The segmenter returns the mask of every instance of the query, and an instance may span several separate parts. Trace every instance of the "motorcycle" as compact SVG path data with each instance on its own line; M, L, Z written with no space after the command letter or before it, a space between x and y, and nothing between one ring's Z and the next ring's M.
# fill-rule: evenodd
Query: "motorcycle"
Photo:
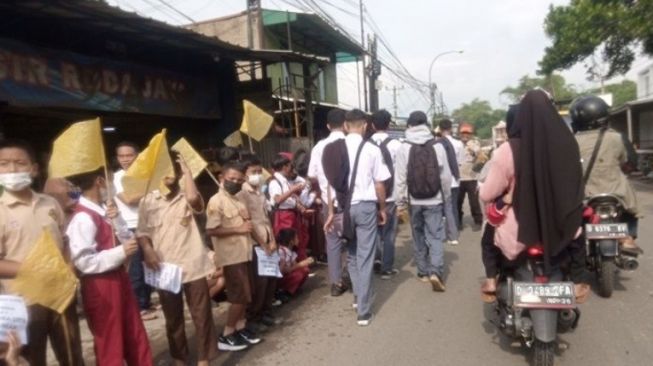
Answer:
M575 302L574 283L564 281L564 276L560 268L552 268L547 273L544 263L544 252L542 246L532 246L527 251L527 259L524 264L517 268L501 274L497 287L497 300L495 310L498 317L498 328L509 337L520 340L522 344L533 350L533 366L550 366L554 364L556 339L558 333L564 333L575 329L581 316Z
M587 202L587 208L584 216L588 222L585 226L585 230L588 248L588 268L597 274L599 296L607 298L611 297L614 289L618 268L625 270L632 271L638 268L637 253L633 253L622 250L619 245L620 240L628 237L628 225L620 221L625 205L619 197L609 194L602 194L590 198Z

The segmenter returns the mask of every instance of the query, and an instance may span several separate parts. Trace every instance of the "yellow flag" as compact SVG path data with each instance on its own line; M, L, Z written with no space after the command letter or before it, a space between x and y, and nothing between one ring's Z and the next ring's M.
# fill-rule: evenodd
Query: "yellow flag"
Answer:
M44 228L43 233L20 266L16 277L11 283L11 290L25 298L28 305L37 304L47 307L62 314L75 296L78 281L71 269L66 263L49 230Z
M238 131L235 131L224 139L223 141L225 145L230 147L237 148L243 145L243 142L240 130L236 130Z
M172 147L172 149L180 153L183 158L193 174L193 178L195 178L209 165L196 150L190 144L186 139L182 137L182 138L175 143Z
M97 170L105 165L105 156L100 119L97 118L93 120L83 121L75 123L66 130L54 141L52 153L49 165L49 177L56 178L68 177Z
M244 113L240 131L248 135L257 141L261 141L268 133L273 123L274 118L270 115L266 113L254 104L247 100L243 100Z
M168 193L162 182L164 177L173 175L174 172L166 139L166 130L164 129L152 138L147 148L141 152L122 178L124 193L127 199L138 198L142 197L152 191L158 189L162 190L163 195Z

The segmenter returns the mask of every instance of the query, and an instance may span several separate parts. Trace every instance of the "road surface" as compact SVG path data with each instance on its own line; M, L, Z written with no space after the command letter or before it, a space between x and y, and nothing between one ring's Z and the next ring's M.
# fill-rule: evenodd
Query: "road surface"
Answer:
M447 288L446 293L434 293L428 283L419 282L415 277L416 270L412 260L412 245L409 228L403 224L398 235L396 266L402 271L390 281L376 280L375 318L370 326L365 328L357 326L355 313L351 306L353 298L350 293L336 298L330 296L326 280L326 267L318 267L315 277L309 279L304 292L293 301L280 309L279 314L286 320L283 325L264 334L264 342L244 352L222 354L212 365L259 365L263 366L322 365L431 365L486 366L528 365L527 351L503 337L488 320L493 308L480 302L479 287L484 274L480 258L480 233L467 228L462 234L460 246L446 246ZM600 298L594 292L588 303L581 306L582 316L579 327L574 333L560 335L556 365L592 366L605 365L650 365L653 358L653 244L653 183L634 182L638 188L641 207L646 217L640 224L640 243L646 252L637 271L620 273L617 287L611 300ZM169 365L163 318L159 312L159 319L146 323L157 365ZM94 364L92 341L86 325L82 323L84 352L89 364ZM224 326L226 304L213 309L218 330ZM187 332L192 336L193 326L187 313Z

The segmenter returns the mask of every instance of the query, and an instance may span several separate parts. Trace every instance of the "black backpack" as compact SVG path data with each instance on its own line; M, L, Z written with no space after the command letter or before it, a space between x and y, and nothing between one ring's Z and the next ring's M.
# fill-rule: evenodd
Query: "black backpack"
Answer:
M386 193L386 197L391 197L393 192L394 184L394 166L391 153L388 148L388 144L394 139L388 137L378 145L381 151L383 158L385 164L390 171L391 177L384 182Z
M407 181L408 191L413 198L420 199L426 199L435 197L439 193L441 189L440 170L434 146L437 142L434 140L430 140L421 145L411 143L407 169Z

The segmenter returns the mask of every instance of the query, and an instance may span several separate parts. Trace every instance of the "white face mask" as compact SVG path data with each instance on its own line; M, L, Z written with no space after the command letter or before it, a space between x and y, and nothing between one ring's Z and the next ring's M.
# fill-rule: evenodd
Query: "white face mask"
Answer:
M248 176L248 182L251 186L258 187L262 182L263 178L261 174L255 174Z
M14 192L16 191L20 191L28 187L32 184L32 178L30 172L19 172L15 173L8 173L0 174L0 183L6 190Z

